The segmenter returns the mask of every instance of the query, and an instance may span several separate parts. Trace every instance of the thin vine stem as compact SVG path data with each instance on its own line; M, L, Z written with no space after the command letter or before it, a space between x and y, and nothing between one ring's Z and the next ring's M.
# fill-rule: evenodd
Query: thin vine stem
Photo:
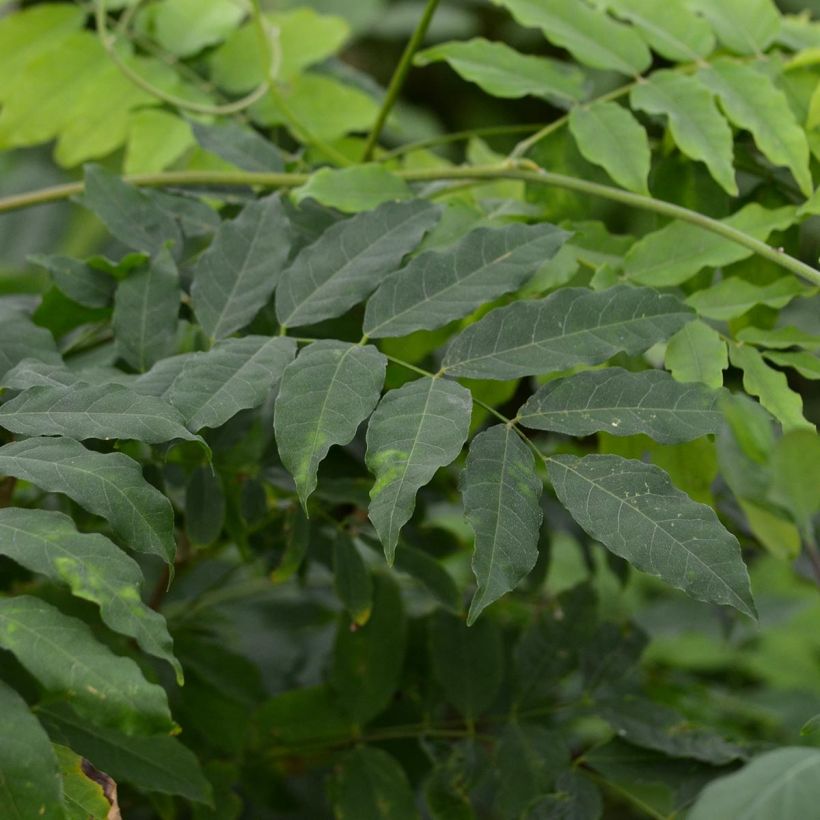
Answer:
M389 84L384 101L380 109L375 123L366 143L362 156L362 161L367 162L372 157L387 119L398 98L410 69L414 55L423 41L440 0L427 0L423 13L411 37L406 46Z

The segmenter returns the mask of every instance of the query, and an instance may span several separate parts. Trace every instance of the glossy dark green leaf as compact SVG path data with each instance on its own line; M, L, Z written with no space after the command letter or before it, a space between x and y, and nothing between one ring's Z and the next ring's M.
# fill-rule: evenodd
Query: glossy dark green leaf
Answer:
M581 288L564 288L541 300L519 302L494 310L462 332L451 344L444 358L443 369L453 376L503 380L567 369L582 364L597 364L622 351L631 354L639 353L672 335L692 318L691 311L675 297L646 288L616 287L597 292Z
M194 270L194 279L191 291L192 305L198 321L208 336L217 339L228 337L248 324L269 299L280 277L289 249L286 215L279 194L274 194L248 204L234 220L223 222L217 231L210 247L199 259Z
M192 543L199 545L211 545L219 536L225 523L226 503L224 490L220 479L208 465L194 470L186 487L185 504L185 529Z
M372 346L361 346L330 340L323 340L309 344L285 370L275 404L274 427L277 445L282 461L293 477L303 506L316 486L318 467L333 445L347 445L354 437L359 426L371 413L379 399L385 376L386 358Z
M472 624L484 608L514 588L534 568L538 555L538 543L542 517L540 502L542 483L535 471L535 461L529 448L509 425L497 425L473 438L460 483L466 518L475 533L475 541L472 566L478 586L469 610L468 624Z
M384 547L388 563L392 563L400 531L414 513L416 492L433 478L437 470L453 461L461 450L468 434L473 398L468 390L452 381L427 377L410 382L400 388L387 392L372 415L368 428L366 462L376 481L370 493L369 516Z
M169 501L157 490L145 481L139 464L121 453L102 454L88 450L72 439L48 438L31 438L0 447L0 473L28 481L48 492L63 493L90 511L108 520L121 542L132 550L156 555L167 561L172 561L176 550L173 528L173 512Z
M211 124L191 122L191 130L201 147L243 170L255 172L279 172L285 169L282 155L278 148L255 130L241 126L234 122Z
M210 350L188 358L168 391L168 399L181 413L188 428L194 431L219 427L241 411L261 405L278 382L285 368L295 355L297 342L285 337L247 336L220 341Z
M752 617L756 617L747 571L742 559L738 540L723 527L712 508L695 502L674 487L664 471L652 465L611 455L592 455L581 458L570 456L553 456L548 461L549 476L560 501L589 534L641 570L659 577L698 600L729 605Z
M700 384L680 384L664 371L650 370L631 372L618 367L586 372L544 384L521 408L518 417L523 425L534 429L549 430L580 437L603 431L618 436L645 434L662 444L687 441L718 431L724 419L717 404L721 394Z
M150 734L170 731L173 727L164 689L147 681L134 661L114 654L96 639L87 625L78 619L66 616L53 606L31 596L19 595L0 600L0 646L14 654L18 660L50 693L65 698L84 718L101 725L120 729L127 734Z
M0 680L0 713L3 717L0 732L0 816L14 820L30 818L42 818L46 820L64 820L61 783L57 760L48 737L24 700L12 689Z
M488 618L482 619L469 628L462 619L442 610L437 610L430 620L430 644L433 673L441 686L447 699L464 716L469 719L477 718L491 706L500 688L504 672L502 638L496 623Z
M144 578L138 564L102 535L95 533L79 533L70 517L58 512L10 507L0 510L0 553L30 570L44 575L55 581L67 584L75 595L98 605L103 621L113 630L134 638L144 651L165 660L173 666L181 683L182 670L173 653L173 644L163 617L142 603L140 592Z
M117 281L105 273L80 260L64 256L38 254L28 257L30 261L48 270L57 288L68 297L79 304L93 308L107 307L111 302Z
M520 287L541 265L553 257L568 237L567 233L545 223L531 226L515 224L500 228L479 228L471 232L453 246L443 251L427 251L415 257L402 269L385 280L367 302L363 331L371 337L403 336L420 329L432 330L468 314L478 307Z
M335 539L333 557L334 587L338 596L354 624L361 627L369 620L373 604L373 584L370 572L353 541L346 534L341 534Z
M424 235L439 220L440 210L423 199L404 203L388 202L371 211L365 212L331 226L318 240L301 251L284 273L276 294L276 315L281 324L290 327L308 325L341 315L368 296L386 276L398 267L403 257L417 246Z

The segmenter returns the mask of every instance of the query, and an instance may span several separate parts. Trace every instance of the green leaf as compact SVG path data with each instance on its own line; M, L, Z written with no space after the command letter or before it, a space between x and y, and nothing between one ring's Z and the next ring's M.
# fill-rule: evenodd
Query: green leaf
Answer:
M288 225L280 196L274 194L247 205L235 219L221 224L210 247L199 259L194 270L194 279L191 291L193 309L204 331L212 338L221 339L231 335L248 324L269 299L279 279L289 252Z
M243 10L230 0L164 0L164 2L147 7L141 16L141 22L149 28L157 42L167 51L180 57L191 57L206 47L220 42L238 26L244 15Z
M663 115L667 117L672 138L683 153L690 158L704 162L715 180L732 196L738 196L738 191L733 164L733 135L730 127L718 109L713 94L694 78L671 70L655 71L645 82L635 86L631 92L630 101L633 108L655 115ZM640 0L652 4L662 16L669 11L668 7L654 6L654 0Z
M445 61L463 78L474 83L491 95L504 98L518 98L530 95L543 98L562 107L567 107L584 99L586 93L584 73L574 66L559 60L522 54L502 42L491 42L483 38L475 38L468 41L453 41L434 46L417 54L414 59L415 65L426 66L439 61Z
M83 758L65 746L54 744L53 748L58 761L64 792L63 797L68 820L107 820L111 807L101 785L96 781L91 779L83 770Z
M538 555L538 545L542 516L540 501L542 483L535 471L535 461L530 450L513 429L506 425L497 425L473 438L460 483L464 503L465 515L475 534L472 567L478 586L471 604L467 624L472 625L484 608L514 588L534 568Z
M385 575L376 575L373 580L373 604L370 618L364 626L352 631L347 617L340 619L337 635L330 681L343 708L360 727L386 709L398 685L404 660L406 626L400 593L394 582Z
M181 235L175 220L165 212L144 192L125 182L119 177L94 164L85 167L85 185L82 204L96 214L113 236L128 247L153 255L157 253L169 242L177 246L181 243Z
M13 313L0 316L0 378L4 377L9 371L22 361L32 357L46 364L55 365L62 365L62 359L58 352L54 339L48 331L33 324L31 320L23 314Z
M293 190L293 197L297 203L307 198L311 198L327 206L336 208L341 211L354 213L371 210L384 203L412 199L412 191L405 181L382 166L375 164L366 164L342 169L323 168L313 173L305 184Z
M186 517L185 521L186 531L192 543L197 545L206 546L217 540L224 526L226 514L226 503L224 490L219 476L215 474L209 466L195 468L186 487L185 504Z
M779 352L775 353L769 352L764 353L765 358L779 366L792 368L796 370L805 378L812 380L820 379L820 359L817 355L802 351L800 352Z
M805 133L796 120L786 96L765 73L750 66L723 58L715 61L708 67L700 70L697 77L718 96L729 119L738 127L750 131L759 150L775 165L789 167L804 196L810 197L814 190L809 164L809 147Z
M116 283L113 278L82 261L64 256L36 254L29 256L29 261L48 270L57 288L68 297L79 304L89 307L107 307L111 302Z
M803 347L809 350L820 350L820 336L808 333L794 326L785 326L772 329L765 329L754 327L745 327L735 335L738 341L774 349L786 349L794 346Z
M547 38L557 46L565 48L580 62L593 68L616 71L628 75L640 74L651 65L651 54L637 32L576 0L552 0L549 4L537 0L493 0L496 4L506 7L518 22L525 26L541 28Z
M52 694L63 697L85 718L100 725L118 728L128 734L147 734L169 732L173 728L165 692L160 686L147 682L136 663L129 658L117 656L96 640L88 626L78 619L64 615L54 607L37 598L25 595L0 600L0 646L14 654L22 665Z
M11 819L42 818L46 820L65 820L62 805L62 789L57 759L48 737L37 719L33 716L24 700L12 689L0 680L0 713L4 717L0 731L0 816Z
M740 245L689 223L674 221L661 229L647 235L632 246L625 259L624 272L629 279L638 283L660 287L681 284L706 267L722 267L749 257L753 253ZM795 222L795 211L792 205L769 211L756 203L751 203L722 222L764 242L773 230L785 230Z
M808 735L813 734L820 730L820 713L807 721L801 729L801 735Z
M801 396L790 388L786 377L783 373L768 366L758 351L746 345L730 345L729 354L732 365L743 371L743 386L747 393L758 397L762 405L783 424L784 430L815 429L814 425L807 421L803 413L803 402Z
M569 116L569 127L581 154L585 159L604 168L614 181L626 189L642 194L648 194L647 182L651 163L651 153L645 129L625 107L613 102L600 101L587 106L579 106L572 109Z
M121 453L103 454L87 450L78 442L68 439L46 438L32 438L0 447L0 473L28 481L48 492L63 493L91 512L108 520L117 535L132 550L156 555L169 562L173 561L175 546L173 530L173 511L167 498L144 480L139 464Z
M173 655L173 644L163 617L143 604L140 595L143 576L138 564L102 535L94 533L79 533L70 517L58 512L10 507L0 510L0 553L30 570L44 575L54 581L67 584L75 595L98 605L103 620L112 630L134 638L145 652L167 661L175 669L178 680L182 683L182 668Z
M330 785L331 798L337 818L367 818L371 820L418 820L414 795L404 771L398 762L383 750L368 746L358 746L343 757L339 763Z
M777 441L771 459L772 475L771 498L784 509L790 512L794 520L807 536L807 542L811 540L814 515L820 511L820 437L815 433L803 429L787 433Z
M462 332L451 344L444 357L443 369L453 376L502 380L569 369L581 364L599 364L621 351L634 355L671 336L692 318L691 311L675 297L648 289L617 286L607 290L595 292L582 288L564 288L541 300L521 301L492 311Z
M66 387L33 387L0 406L0 426L14 433L30 436L53 435L81 440L90 439L130 439L156 444L179 439L196 441L200 438L187 430L179 412L161 399L140 394L126 386L118 384L78 385Z
M339 598L356 626L360 627L366 624L370 617L373 604L373 584L370 572L354 543L346 534L340 533L334 543L333 561L334 587Z
M574 769L563 772L556 780L556 792L536 800L528 808L523 820L599 820L603 815L603 801L600 791L589 779L582 776Z
M785 275L766 285L756 285L740 277L729 277L706 289L698 291L687 299L687 303L696 309L700 315L717 320L728 320L740 316L757 305L763 305L778 309L783 308L797 296L808 295L807 286L794 276Z
M730 817L748 820L771 820L774 816L781 820L803 820L815 814L820 794L820 749L785 747L762 754L738 772L713 780L702 792L688 816L690 820L725 820Z
M144 108L129 112L127 124L127 138L123 168L126 175L158 173L174 164L194 143L189 125L176 114L162 109L150 108ZM156 191L152 199L157 202ZM218 219L215 211L211 211L214 215Z
M318 467L333 445L347 445L353 439L360 424L370 415L377 404L384 381L386 366L386 358L372 346L359 346L331 340L323 340L310 344L285 370L275 404L274 425L275 437L282 462L293 476L302 505L306 507L308 498L316 487Z
M667 474L655 466L610 455L591 455L580 459L573 456L556 456L549 459L548 472L560 501L590 535L641 570L659 577L698 600L730 605L744 613L756 617L747 570L742 560L737 539L723 527L712 508L695 502L672 485Z
M697 61L711 54L715 46L715 39L709 23L696 15L686 6L684 0L672 0L661 5L655 0L603 0L603 5L620 17L634 25L645 40L658 54L674 62L686 62Z
M669 339L665 355L665 365L675 379L680 382L701 382L716 389L723 385L723 371L729 367L727 345L718 332L700 320L696 320L687 324Z
M163 248L152 260L147 268L131 275L118 285L115 295L113 319L113 328L118 352L135 370L144 371L174 351L181 295L181 291L176 266L168 250Z
M145 373L137 377L130 386L137 392L143 395L154 396L158 398L168 399L168 393L173 383L183 370L186 364L198 354L191 352L167 357L160 360Z
M279 322L287 327L299 327L341 315L368 296L387 274L395 270L404 256L416 247L424 235L439 220L440 210L422 199L404 203L385 203L373 211L365 212L331 226L319 239L302 250L285 272L276 292L276 311Z
M495 622L485 617L471 627L466 626L462 619L439 609L433 615L430 622L430 645L433 673L441 686L448 701L468 720L475 719L491 706L500 689L504 672L502 636Z
M240 169L253 172L280 172L284 170L284 162L280 150L256 131L233 122L210 124L191 122L191 131L201 147L225 160Z
M209 351L197 354L185 360L181 371L168 390L168 399L182 415L188 428L194 431L220 427L242 410L259 407L279 381L285 368L292 360L296 351L296 340L284 337L245 336L221 341Z
M687 441L709 434L717 433L724 419L718 405L720 393L700 384L680 384L664 371L650 370L631 372L618 367L601 370L585 372L544 384L519 411L518 418L524 426L535 429L555 431L578 437L604 431L616 436L647 435L656 441L669 444Z
M516 290L546 261L554 256L568 237L567 233L546 223L532 226L515 224L500 228L478 228L444 251L426 251L413 258L405 267L383 281L367 303L364 321L364 331L369 337L403 336L420 329L432 330L464 316L505 293Z
M176 795L198 803L209 803L211 799L211 786L203 775L196 757L175 737L160 735L145 737L122 734L115 730L95 725L76 714L64 704L52 703L38 708L38 714L52 738L81 754L97 767L105 771L118 782L130 783L142 791Z
M326 684L285 691L266 701L256 713L257 724L264 737L279 745L296 747L310 743L339 741L353 736L354 728L349 719L341 710L332 690Z
M457 383L437 378L420 378L385 394L372 416L367 431L366 464L377 479L370 493L369 516L384 547L388 563L392 565L400 530L413 514L417 490L431 481L437 470L450 463L458 456L468 435L472 402L471 392Z
M397 552L394 569L410 576L427 590L442 605L452 611L459 612L462 606L461 595L452 576L441 563L427 553L404 542Z
M717 3L712 0L688 0L689 6L704 16L713 27L722 44L738 54L762 54L775 39L780 29L781 17L772 0L721 0Z

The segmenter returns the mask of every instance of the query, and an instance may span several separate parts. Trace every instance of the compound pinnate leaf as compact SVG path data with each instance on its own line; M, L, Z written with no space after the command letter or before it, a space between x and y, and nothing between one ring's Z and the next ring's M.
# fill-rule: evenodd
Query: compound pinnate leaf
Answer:
M41 818L45 820L65 820L62 805L62 790L57 760L48 736L25 702L16 692L0 680L0 713L4 717L0 731L0 816L7 818Z
M460 484L466 517L476 534L472 565L478 586L470 608L467 625L472 625L484 608L514 588L534 568L538 555L538 544L542 515L540 503L542 483L536 474L533 454L515 431L507 425L497 425L473 438Z
M727 345L718 332L700 320L696 320L686 325L668 341L665 357L665 365L678 382L701 382L716 389L723 385L723 371L729 367Z
M62 513L36 509L0 508L0 553L30 570L44 575L55 581L67 584L75 595L98 605L104 622L113 630L135 639L144 651L169 662L177 672L178 681L182 682L182 668L173 655L173 644L163 617L143 604L140 595L143 576L138 564L104 536L96 533L79 533L71 519Z
M385 394L372 416L368 427L366 464L377 479L370 493L369 516L384 547L388 563L392 564L400 530L412 516L417 491L431 480L438 469L452 462L458 455L468 435L472 404L471 391L452 381L429 377L416 380Z
M165 692L160 686L148 682L135 662L129 658L117 656L97 640L84 622L66 615L40 599L25 595L0 600L0 646L14 654L20 663L52 694L61 696L71 703L80 715L95 723L119 729L127 734L148 734L168 732L173 728Z
M585 436L602 431L618 436L644 434L661 443L679 443L718 432L724 419L718 405L720 393L700 384L682 384L663 371L651 370L632 372L619 368L586 372L548 383L540 388L521 408L518 418L523 425L535 429L555 431L575 436Z
M444 370L454 376L503 380L564 370L582 364L599 364L619 352L639 353L672 335L693 318L692 312L674 296L659 293L651 289L618 286L597 292L582 288L564 288L542 300L522 301L494 310L464 331L451 343L443 362Z
M775 39L781 27L781 18L773 0L721 0L717 2L710 0L688 0L690 8L702 14L712 26L721 42L730 49L740 54L761 54Z
M48 492L63 493L91 512L108 520L123 544L133 550L155 555L172 562L176 550L173 529L173 510L167 498L144 479L139 464L121 453L102 454L88 450L75 440L58 438L31 438L23 441L10 443L0 448L0 473L28 481Z
M549 224L533 225L515 224L501 228L480 228L471 232L451 248L444 251L427 251L415 257L402 269L385 280L367 302L363 331L372 338L402 336L421 329L432 330L464 316L480 306L520 287L541 265L555 255L569 235Z
M217 231L211 245L199 259L194 270L194 279L191 291L193 309L202 328L211 338L220 339L227 337L248 324L268 301L279 279L289 252L288 224L280 196L275 194L248 204L234 220L223 222Z
M354 437L359 426L371 413L378 402L385 376L386 358L372 346L361 346L330 340L323 340L309 344L285 370L275 406L274 427L277 446L283 463L293 476L303 507L315 488L318 467L333 445L347 445Z
M168 399L181 413L189 429L196 432L204 428L217 428L241 411L261 405L295 355L296 343L292 338L280 337L246 336L222 341L206 352L197 354L184 362L181 372L174 380L168 391Z
M124 385L104 384L98 385L50 386L32 387L0 407L0 426L14 433L31 436L44 435L62 436L79 440L94 439L130 439L156 444L179 439L195 441L199 439L185 427L183 417L175 408L161 399L141 394Z
M664 471L652 465L611 455L592 455L587 457L555 456L548 460L549 477L560 501L590 535L639 569L659 577L698 600L729 605L752 617L756 617L748 576L737 539L723 527L712 508L695 502L674 486Z
M388 202L374 210L365 212L333 225L315 242L301 251L285 272L276 292L276 313L281 325L297 327L311 324L341 315L366 297L386 275L396 269L404 256L416 247L424 235L438 221L441 211L435 206L422 200L403 203Z

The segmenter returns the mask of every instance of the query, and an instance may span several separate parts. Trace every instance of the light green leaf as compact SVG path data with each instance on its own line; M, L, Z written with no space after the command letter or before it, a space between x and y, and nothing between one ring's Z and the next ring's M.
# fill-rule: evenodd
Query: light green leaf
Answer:
M14 433L30 436L53 435L81 440L92 439L130 439L156 444L179 439L194 441L200 440L186 428L179 412L161 399L140 394L123 385L115 384L77 385L67 387L32 387L0 407L0 426Z
M83 770L83 758L66 746L54 744L53 749L58 761L63 787L64 806L67 813L66 820L107 820L111 807L100 783L90 778Z
M814 425L807 421L803 413L803 402L801 396L790 388L785 374L768 366L759 352L753 348L746 345L731 345L729 349L731 364L743 371L743 385L746 392L759 398L761 404L781 422L785 430L809 429L814 430Z
M738 191L733 164L733 135L730 127L716 105L713 94L694 78L669 70L661 70L653 73L646 81L635 86L630 94L630 101L633 108L657 115L667 116L671 136L682 152L692 159L703 161L716 181L732 196L738 196ZM664 15L669 9L657 6L658 13ZM641 0L654 4L655 0Z
M212 338L221 339L229 336L249 323L269 299L278 281L289 252L288 224L280 196L275 194L248 204L234 220L223 222L218 230L210 247L199 259L194 270L194 279L191 291L193 309L204 331Z
M644 288L617 287L596 292L581 288L564 288L541 300L522 301L494 310L462 332L451 344L444 358L443 367L452 376L503 380L568 369L581 364L599 364L621 351L636 355L670 336L692 319L692 312L675 297Z
M808 333L794 326L785 326L772 329L766 329L754 327L747 327L738 332L736 338L741 342L752 344L766 348L783 349L795 346L804 348L808 350L820 350L820 336Z
M816 715L805 723L801 730L801 735L809 735L820 731L820 714Z
M618 436L646 434L656 441L667 444L683 442L718 432L724 419L718 405L720 393L700 384L680 384L664 371L650 370L631 372L618 367L586 372L544 384L519 411L518 417L522 424L530 428L555 431L578 437L602 431Z
M713 27L722 44L738 54L762 54L775 39L780 31L780 15L772 0L694 0L687 0L690 7L704 16Z
M0 680L0 713L3 717L0 733L0 816L11 819L42 818L46 820L65 820L62 805L62 788L57 759L46 733L25 702L15 691Z
M113 328L119 354L135 369L143 372L174 351L181 296L181 291L176 267L169 251L164 247L157 254L146 269L133 273L120 283L115 294L113 320Z
M468 628L462 619L440 609L434 613L430 623L430 648L433 673L444 691L445 697L466 719L473 719L479 716L491 706L502 683L504 668L502 637L497 625L493 620L485 618Z
M576 0L552 0L548 3L538 0L493 0L497 5L501 5L508 9L518 22L525 26L541 28L547 38L556 45L567 49L579 62L594 68L614 70L627 75L641 74L651 63L651 54L641 38L634 30Z
M311 343L285 370L275 404L274 427L277 445L282 462L294 477L301 502L306 507L308 498L316 487L318 467L333 445L347 445L353 439L359 426L372 412L378 401L384 381L386 366L386 358L372 346L360 346L329 340Z
M546 261L555 255L569 235L546 222L539 225L514 224L500 228L478 228L444 251L430 250L415 256L405 267L383 281L367 303L364 321L364 331L369 337L403 336L420 329L432 330L464 316L505 293L516 290Z
M175 163L194 143L189 124L174 113L161 109L143 108L131 112L128 117L127 134L123 170L125 174L143 174L158 173Z
M146 737L125 735L115 730L98 726L78 716L64 704L54 703L39 707L38 714L52 738L81 754L117 781L130 783L142 791L176 795L198 803L209 803L211 799L211 786L203 775L196 757L177 738L165 735Z
M777 441L771 460L772 475L771 498L784 509L789 511L795 521L810 541L813 519L816 513L820 511L820 438L816 433L805 430L790 431Z
M789 367L795 369L805 378L813 380L820 379L820 359L817 355L802 351L800 352L765 352L763 355L770 361L782 367Z
M146 681L136 663L129 658L117 656L96 640L88 626L78 619L66 616L53 606L31 596L19 595L12 598L0 599L0 646L14 654L20 663L52 694L61 696L71 703L80 715L95 723L120 729L127 734L148 734L168 732L173 728L165 692L161 687Z
M684 0L671 0L660 5L656 0L603 0L603 5L620 17L634 25L649 45L659 54L674 62L684 62L697 61L707 56L715 49L715 39L709 23L696 15L686 6Z
M645 129L626 108L613 102L596 102L588 106L579 106L572 109L569 116L569 128L583 157L589 161L603 167L618 184L627 189L642 194L648 194L647 181L651 163L651 153Z
M534 568L538 555L538 545L542 516L540 501L542 483L535 471L535 461L530 450L513 429L506 425L497 425L473 438L460 483L466 517L475 534L472 567L478 586L471 605L467 623L471 626L485 608L514 588Z
M796 297L809 294L808 287L794 276L785 275L766 285L756 285L740 277L729 277L706 289L698 291L688 298L687 302L701 315L714 320L727 320L740 316L757 305L763 305L779 309L784 307Z
M756 618L747 571L742 559L737 539L723 527L712 508L695 502L674 487L664 471L652 465L611 455L591 455L583 458L568 456L550 457L548 464L549 476L560 501L589 534L639 569L656 576L698 600L729 605Z
M29 256L29 261L48 270L57 288L68 297L79 304L94 308L107 307L111 302L116 283L113 278L82 261L64 256L36 254Z
M33 358L48 365L61 366L62 361L51 333L35 324L24 314L10 313L12 314L0 316L0 378L5 376L9 371L25 359Z
M167 51L180 57L190 57L206 47L220 42L238 26L244 15L242 7L230 0L163 0L163 2L146 7L141 17L141 22L149 28L157 42Z
M409 186L403 179L377 164L365 164L348 168L334 169L325 167L311 174L307 182L293 191L293 197L297 203L309 198L344 212L356 213L373 209L384 203L411 199L413 195Z
M28 481L48 492L63 493L91 512L108 520L121 542L133 550L156 555L169 562L173 561L175 546L173 530L173 511L167 498L144 480L139 464L121 453L103 454L87 450L79 443L69 439L47 438L32 438L0 447L0 473Z
M418 820L414 795L404 770L392 756L378 748L363 745L355 748L342 758L329 787L336 818L368 818L374 820Z
M237 123L230 121L225 123L211 124L192 122L190 127L198 143L205 149L241 169L254 172L278 172L284 170L283 156L278 148L255 130L241 126Z
M416 54L414 61L416 65L426 66L438 61L445 61L463 78L474 83L493 96L505 98L518 98L530 95L546 99L562 107L566 107L585 99L585 78L583 72L571 64L553 59L522 54L502 42L491 42L483 38L475 38L468 41L456 41L440 44Z
M377 479L370 493L369 516L384 547L388 563L392 564L400 530L412 516L417 491L431 480L438 469L452 462L459 454L468 434L472 404L471 392L455 382L436 378L420 378L385 394L372 416L368 427L366 464Z
M765 73L750 66L723 58L715 61L708 67L700 70L697 77L718 96L729 119L738 127L751 131L758 149L775 165L789 167L805 197L810 197L814 190L809 164L809 147L805 133L796 120L786 96Z
M362 726L382 712L391 700L398 685L404 660L406 625L400 593L393 580L382 574L374 576L373 604L370 618L364 626L352 632L347 616L339 620L330 682L343 708L358 725Z
M373 604L373 584L371 575L361 555L350 537L344 533L340 533L334 543L333 561L334 587L340 600L349 614L352 622L360 627L366 624L370 617Z
M668 340L665 356L665 365L675 379L680 382L701 382L716 389L723 385L723 371L728 368L728 353L726 343L714 329L700 320L689 323Z
M424 235L439 220L440 210L422 199L404 203L385 203L373 211L362 213L333 225L316 241L302 250L284 273L276 293L276 313L281 324L290 327L298 327L341 315L365 298L387 274L396 269L405 255L416 247Z
M163 617L143 604L140 595L143 576L138 564L102 535L95 533L79 533L70 517L58 512L10 507L0 510L0 553L29 569L70 586L74 595L97 604L104 622L113 630L134 638L144 651L169 662L176 671L178 680L182 683L182 668L173 655L173 644Z
M168 390L168 400L178 409L190 430L197 431L206 428L218 428L242 410L260 406L280 379L285 368L292 360L296 351L296 340L284 337L245 336L221 341L210 350L188 358Z
M690 820L723 820L741 817L745 820L770 820L776 816L779 820L804 820L815 814L820 796L820 750L811 748L785 747L762 754L737 772L714 780L703 790L688 816Z
M706 267L721 267L749 257L753 253L744 247L689 223L674 221L661 229L647 235L632 246L625 259L624 272L629 279L638 283L660 287L681 284ZM790 205L770 211L756 203L751 203L722 222L764 242L773 230L785 230L795 222L795 209Z

